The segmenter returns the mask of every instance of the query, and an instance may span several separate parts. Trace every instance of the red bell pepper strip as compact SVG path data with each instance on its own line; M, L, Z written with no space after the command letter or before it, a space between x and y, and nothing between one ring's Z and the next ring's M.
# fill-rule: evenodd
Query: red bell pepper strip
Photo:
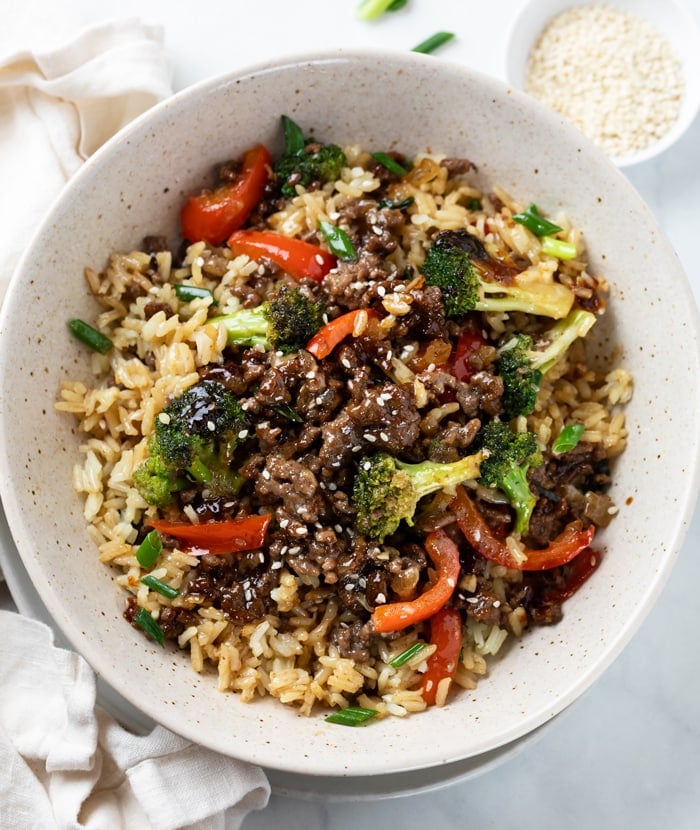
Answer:
M591 524L587 529L583 530L579 521L573 521L567 525L560 535L543 549L525 549L524 554L527 558L521 562L516 560L506 545L496 538L463 487L456 487L455 497L449 506L456 516L460 529L471 546L483 557L509 568L525 571L547 570L567 563L589 547L595 533L595 526Z
M564 570L563 582L545 589L542 598L543 604L561 604L575 594L579 589L598 567L603 558L600 552L592 550L578 556L570 562Z
M306 349L319 360L326 357L347 337L353 333L357 319L363 312L370 319L377 318L377 313L371 309L357 309L346 313L328 322L307 343Z
M451 374L461 381L468 382L476 372L471 364L470 359L485 343L483 336L477 331L466 329L460 334L451 359L450 370Z
M321 282L325 276L337 263L337 257L317 245L270 231L245 230L235 230L230 236L227 243L235 255L245 254L254 260L263 257L277 264L288 274L297 280L307 278Z
M430 643L437 648L427 660L427 668L423 676L421 694L427 705L434 705L441 682L448 678L450 686L456 673L462 644L462 620L460 612L454 608L443 607L430 620Z
M426 538L425 544L426 550L437 570L437 578L434 584L414 600L385 604L376 607L370 617L376 633L385 633L398 631L432 617L445 605L454 592L460 573L460 564L459 551L456 545L444 530L439 529L430 533Z
M233 231L241 227L261 199L268 179L271 160L270 154L262 144L247 150L243 157L241 172L234 181L189 197L181 212L180 218L182 235L187 241L194 242L202 240L212 244L222 244Z
M146 523L160 532L174 537L179 540L186 543L186 551L194 555L231 553L252 550L262 547L271 518L271 513L261 515L253 515L227 520L197 524L154 519L148 519Z

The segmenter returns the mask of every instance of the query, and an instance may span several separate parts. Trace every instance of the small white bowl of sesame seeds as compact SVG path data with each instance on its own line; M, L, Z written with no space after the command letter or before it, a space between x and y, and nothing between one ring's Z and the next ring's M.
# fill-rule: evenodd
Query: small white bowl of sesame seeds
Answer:
M528 0L513 21L507 40L505 73L508 83L543 102L573 123L607 154L618 167L627 167L654 158L674 144L694 121L700 108L700 30L692 14L677 0L598 0Z

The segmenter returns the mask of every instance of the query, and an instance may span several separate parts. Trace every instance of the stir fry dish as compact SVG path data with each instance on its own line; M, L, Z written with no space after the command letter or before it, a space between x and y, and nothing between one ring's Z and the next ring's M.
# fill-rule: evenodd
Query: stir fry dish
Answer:
M270 695L302 712L351 726L449 703L484 677L496 655L533 627L557 624L571 598L604 561L598 534L618 513L609 493L615 461L626 445L624 406L632 394L632 379L623 367L591 361L590 344L610 296L605 278L591 272L582 233L564 215L527 193L522 203L494 183L484 187L473 160L429 153L326 143L283 115L284 150L274 157L263 143L220 165L208 185L184 200L179 217L180 239L167 240L148 227L138 250L112 253L101 271L86 268L87 282L99 308L93 320L69 320L70 331L83 345L90 382L66 379L55 407L77 419L83 438L72 484L82 497L88 533L124 596L124 617L154 646L186 651L194 671L211 673L222 692L236 692L246 702Z

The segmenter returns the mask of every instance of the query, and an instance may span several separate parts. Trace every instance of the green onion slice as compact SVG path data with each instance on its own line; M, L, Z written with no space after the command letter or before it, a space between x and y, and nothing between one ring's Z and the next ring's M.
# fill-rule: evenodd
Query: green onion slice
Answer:
M290 118L283 114L281 117L285 148L286 153L296 154L304 150L305 144L305 140L302 129Z
M105 335L82 320L78 319L74 319L69 321L68 325L71 332L76 338L94 350L104 355L113 347L112 341Z
M577 250L574 244L549 236L543 236L541 239L541 249L543 253L557 258L563 260L569 260L575 258L577 254Z
M294 407L289 404L284 403L282 404L274 405L272 408L281 416L295 423L302 423L304 420Z
M360 19L367 20L371 20L376 19L389 10L397 0L362 0L357 10L357 15Z
M204 287L181 284L174 284L175 294L180 301L189 302L196 299L205 298L211 298L213 305L218 305L218 301L214 297L213 293L208 289Z
M585 429L584 424L569 424L563 428L559 435L554 442L552 446L552 452L555 454L562 454L568 452L576 447L580 441Z
M331 252L340 259L346 261L353 261L357 259L357 253L347 233L342 229L325 220L319 220L319 227L326 241Z
M397 11L407 6L409 0L393 0L393 1L386 10L390 12Z
M471 211L478 211L482 210L483 206L482 201L475 197L470 199L467 203L467 209Z
M152 568L160 555L162 550L162 541L159 534L156 530L151 530L145 537L139 546L136 552L136 556L137 560L141 566L148 569Z
M140 608L134 617L134 621L149 637L162 646L164 643L164 633L160 625L156 622L148 611L144 608Z
M145 584L154 591L170 599L173 599L180 595L180 591L176 589L152 575L148 574L140 579L141 583Z
M357 726L364 723L378 714L377 710L360 707L350 706L326 716L325 721L331 723L349 726Z
M404 210L414 204L414 197L410 196L400 201L392 200L381 200L377 203L379 208L385 208L395 210Z
M531 204L526 210L513 216L513 220L524 226L537 236L543 236L555 234L562 231L562 228L543 217L535 204Z
M379 151L371 154L372 158L373 158L391 172L401 176L406 174L407 172L406 168L399 163L385 152Z
M388 664L395 668L401 667L416 655L422 651L427 647L427 643L420 641L418 641L409 646L395 657Z
M456 36L451 32L441 31L434 34L414 47L411 51L426 54L430 54L443 45L454 38Z

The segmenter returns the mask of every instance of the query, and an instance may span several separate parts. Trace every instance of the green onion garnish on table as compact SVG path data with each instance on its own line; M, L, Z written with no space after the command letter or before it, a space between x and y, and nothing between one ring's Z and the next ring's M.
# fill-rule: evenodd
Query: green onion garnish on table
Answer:
M184 284L174 284L175 293L178 299L183 302L189 302L196 299L207 298L211 298L213 305L218 305L218 301L214 297L213 293L208 289L204 287Z
M136 556L137 560L141 566L147 569L152 568L160 555L162 548L162 541L157 531L153 530L146 535L136 551Z
M420 641L414 643L401 652L395 657L389 661L389 665L395 668L401 667L402 666L427 647L427 643Z
M71 332L76 338L94 350L104 355L113 347L113 343L109 338L93 327L79 319L74 319L69 321L68 325Z
M349 236L343 229L325 220L319 220L319 228L331 252L341 260L346 261L353 261L357 259L357 253Z
M378 714L377 710L362 707L350 706L346 708L332 713L325 718L326 722L348 726L357 726L366 722Z
M170 599L173 599L180 595L180 591L174 588L151 574L148 574L140 579L141 583L145 584L152 590Z
M362 0L357 10L357 15L360 19L367 20L377 19L386 12L399 10L407 5L408 0Z
M152 639L160 645L164 645L164 633L160 625L156 622L148 611L144 608L140 608L134 617L134 623Z
M454 38L456 36L451 32L441 31L434 34L414 47L411 51L424 54L430 54L443 45Z

